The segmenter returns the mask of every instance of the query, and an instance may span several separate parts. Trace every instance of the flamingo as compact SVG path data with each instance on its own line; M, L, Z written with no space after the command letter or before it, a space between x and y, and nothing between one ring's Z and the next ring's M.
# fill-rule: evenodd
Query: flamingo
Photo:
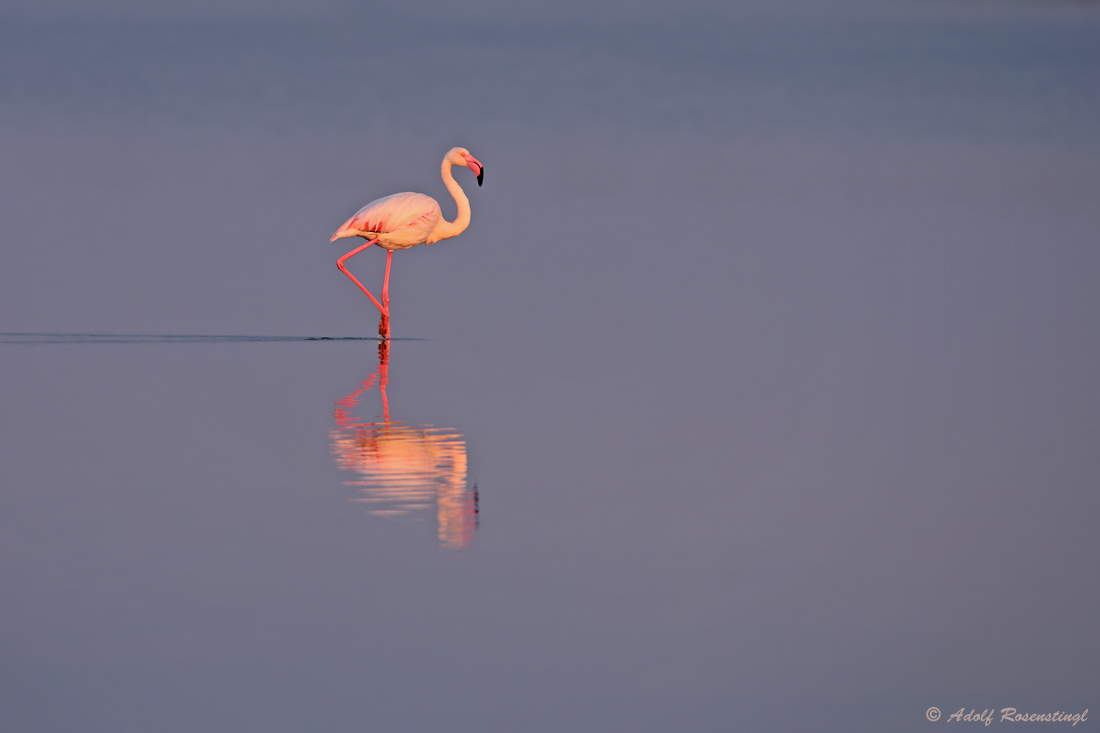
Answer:
M475 174L479 188L483 183L484 166L464 148L456 147L448 151L441 164L441 174L444 184L455 200L458 213L454 222L444 220L437 200L424 194L408 192L394 194L373 201L362 208L333 234L330 241L347 237L361 237L369 241L337 259L337 267L364 292L381 313L379 333L383 339L390 339L388 286L393 250L406 249L422 244L429 244L461 234L469 225L471 212L468 198L451 173L452 166L456 165L470 168ZM347 260L375 243L388 251L381 303L368 290L345 266Z

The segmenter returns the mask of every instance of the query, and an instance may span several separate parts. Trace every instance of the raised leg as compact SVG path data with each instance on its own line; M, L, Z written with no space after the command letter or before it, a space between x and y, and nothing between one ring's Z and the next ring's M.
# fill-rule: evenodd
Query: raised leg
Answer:
M349 258L359 253L368 247L378 242L378 238L375 238L339 258L337 262L338 268L354 282L370 299L382 313L384 318L388 321L388 309L374 297L350 271L346 268L345 263ZM387 263L387 281L388 279L388 265Z
M389 339L389 313L388 309L389 303L388 287L392 258L392 249L387 254L387 259L384 283L382 294L382 304L384 309L380 319L379 330L380 336L385 339Z

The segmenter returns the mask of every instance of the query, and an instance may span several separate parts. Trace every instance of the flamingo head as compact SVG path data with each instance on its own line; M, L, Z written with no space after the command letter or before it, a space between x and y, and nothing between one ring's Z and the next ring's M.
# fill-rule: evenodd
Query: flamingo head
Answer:
M457 147L451 149L445 158L453 164L469 168L475 173L479 187L483 184L484 166L464 148Z

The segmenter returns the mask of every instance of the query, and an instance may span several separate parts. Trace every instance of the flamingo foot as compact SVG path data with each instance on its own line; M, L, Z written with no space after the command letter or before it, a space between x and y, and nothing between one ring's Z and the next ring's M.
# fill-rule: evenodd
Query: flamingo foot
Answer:
M389 317L388 314L383 313L380 319L378 333L384 339L390 339Z

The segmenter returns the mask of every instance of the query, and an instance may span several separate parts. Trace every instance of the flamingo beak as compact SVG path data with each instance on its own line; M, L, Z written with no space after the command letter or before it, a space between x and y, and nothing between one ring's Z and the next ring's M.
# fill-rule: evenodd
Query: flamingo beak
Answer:
M475 173L479 187L482 186L484 175L484 166L478 161L470 155L464 155L464 159L468 167Z

